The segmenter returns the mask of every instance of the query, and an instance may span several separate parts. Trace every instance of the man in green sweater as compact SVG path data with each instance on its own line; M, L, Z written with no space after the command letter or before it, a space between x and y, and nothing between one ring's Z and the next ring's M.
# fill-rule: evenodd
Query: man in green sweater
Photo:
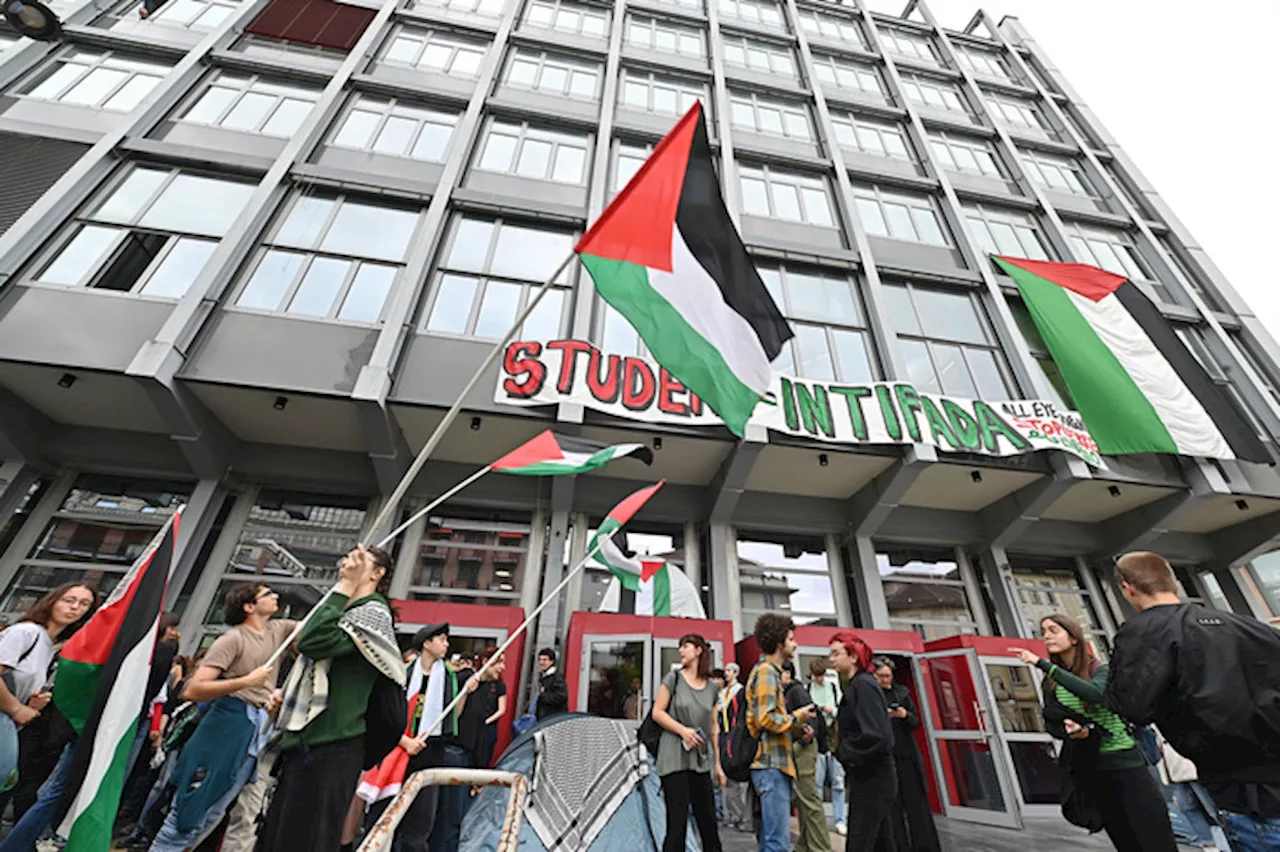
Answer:
M384 676L404 687L405 675L394 633L392 613L385 595L390 581L391 556L380 548L358 546L343 561L337 586L313 614L296 642L299 655L289 677L278 722L280 756L277 762L278 786L268 812L258 848L269 850L313 850L317 852L338 852L343 824L365 762L364 741L368 700L378 678Z

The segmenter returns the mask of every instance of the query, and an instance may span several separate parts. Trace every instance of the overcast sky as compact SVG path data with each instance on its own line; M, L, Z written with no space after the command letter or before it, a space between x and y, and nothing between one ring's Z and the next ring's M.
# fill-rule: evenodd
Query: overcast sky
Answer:
M1263 0L1217 0L1213 4L1179 0L927 0L942 27L961 30L979 7L996 19L1016 15L1088 105L1276 337L1280 339L1280 275L1271 272L1267 254L1280 243L1276 202L1280 193L1280 170L1276 166L1277 130L1275 45L1271 38L1280 22L1280 4ZM872 9L900 14L907 0L869 0Z

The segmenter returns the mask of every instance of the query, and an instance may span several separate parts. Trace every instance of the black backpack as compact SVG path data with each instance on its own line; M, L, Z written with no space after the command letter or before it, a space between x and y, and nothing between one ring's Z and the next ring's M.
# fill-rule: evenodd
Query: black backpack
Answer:
M377 766L399 744L408 724L407 698L404 688L386 676L379 674L370 692L366 709L366 729L363 740L364 764L365 769Z
M737 693L729 703L725 712L729 723L728 730L719 737L721 767L728 779L737 782L750 781L751 767L759 747L758 739L749 733L746 721L747 695L748 686Z

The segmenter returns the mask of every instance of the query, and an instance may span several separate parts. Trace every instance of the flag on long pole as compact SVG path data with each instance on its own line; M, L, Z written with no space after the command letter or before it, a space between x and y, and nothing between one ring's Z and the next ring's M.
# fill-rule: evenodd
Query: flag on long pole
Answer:
M180 507L150 543L99 610L62 650L52 701L79 735L68 774L67 785L54 820L69 852L102 852L109 848L124 782L127 760L146 698L145 691L179 529Z

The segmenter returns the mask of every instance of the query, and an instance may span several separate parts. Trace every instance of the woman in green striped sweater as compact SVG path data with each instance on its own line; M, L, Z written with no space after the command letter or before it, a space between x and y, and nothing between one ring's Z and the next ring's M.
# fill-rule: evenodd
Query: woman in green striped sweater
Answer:
M1126 722L1102 704L1109 668L1099 663L1086 641L1081 624L1065 615L1050 615L1041 621L1042 636L1051 659L1045 661L1029 651L1021 650L1019 656L1024 663L1037 666L1047 674L1044 686L1044 715L1049 732L1065 742L1060 760L1067 761L1073 782L1092 795L1105 830L1118 852L1176 852L1177 848L1164 799Z

